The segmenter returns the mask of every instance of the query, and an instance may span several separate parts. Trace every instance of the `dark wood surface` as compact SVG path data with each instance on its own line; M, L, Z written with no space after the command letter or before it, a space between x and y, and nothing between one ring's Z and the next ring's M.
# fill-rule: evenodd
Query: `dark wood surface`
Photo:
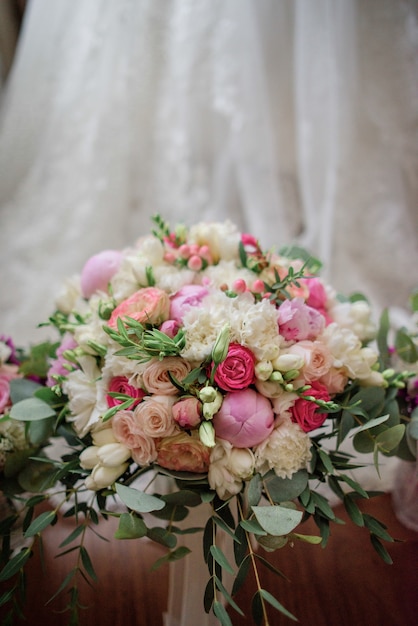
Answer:
M288 610L297 615L302 626L417 626L418 618L418 534L403 527L394 516L389 495L385 494L362 504L362 508L385 523L393 537L402 541L385 544L393 559L394 565L384 564L370 545L368 532L349 523L343 526L335 525L327 548L299 543L268 554L269 560L287 576L289 581L279 578L266 569L261 570L263 586L275 594ZM163 626L162 613L166 610L168 590L168 568L164 566L156 571L150 571L153 562L164 554L164 549L150 542L136 541L104 541L90 532L87 542L87 547L98 576L98 581L92 588L84 583L80 585L82 602L88 607L81 612L80 626ZM57 599L48 606L44 605L58 587L73 563L74 555L54 559L59 544L71 531L71 522L62 522L44 532L44 553L45 567L42 568L39 551L35 551L28 568L27 583L26 621L16 621L18 625L60 626L68 623L67 616L57 612L65 606L65 596ZM238 603L248 616L244 619L228 608L234 626L247 626L253 623L250 617L250 602L255 589L254 579L250 576L237 598ZM99 534L111 539L117 523L113 520L99 524ZM273 610L270 613L270 626L279 626L294 623ZM315 526L309 521L303 532L317 534ZM347 516L341 507L337 507L336 515L347 521ZM5 613L0 611L0 621ZM196 626L200 623L197 615Z

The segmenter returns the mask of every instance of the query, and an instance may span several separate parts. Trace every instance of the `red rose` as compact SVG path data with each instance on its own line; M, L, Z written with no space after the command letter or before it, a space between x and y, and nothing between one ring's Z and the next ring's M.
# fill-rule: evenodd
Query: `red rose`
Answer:
M255 370L255 358L253 353L247 348L237 343L231 343L229 346L227 356L218 366L215 373L214 380L221 389L231 392L247 388L254 380Z
M326 419L327 415L328 414L319 412L318 406L312 401L299 398L295 403L291 409L292 419L294 422L298 423L304 432L308 432L320 427ZM304 393L304 395L308 395L324 401L329 401L330 399L327 388L322 384L316 381L311 383L311 388Z

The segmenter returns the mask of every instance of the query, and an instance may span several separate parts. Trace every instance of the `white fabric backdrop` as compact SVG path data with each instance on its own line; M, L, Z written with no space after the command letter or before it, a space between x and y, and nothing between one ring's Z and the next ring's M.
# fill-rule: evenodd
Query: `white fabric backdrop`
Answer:
M80 270L87 257L103 248L125 246L150 228L149 216L158 211L171 222L231 218L243 229L255 233L266 246L298 240L323 259L327 277L344 293L362 289L380 306L405 303L409 292L418 282L417 208L418 12L415 0L316 0L157 0L88 0L30 0L15 63L4 90L0 115L0 180L1 328L23 342L40 339L36 324L47 317L62 279Z
M149 0L30 0L14 65L3 90L0 112L0 333L11 334L22 346L49 333L35 328L50 315L62 280L79 271L88 257L104 248L122 248L150 229L150 216L157 212L172 222L231 218L243 230L257 235L265 247L299 241L325 262L325 275L341 292L364 291L376 306L405 306L410 291L418 285L418 3L414 0ZM391 484L391 463L387 465L386 486ZM367 488L377 487L374 473ZM187 575L176 581L188 585Z

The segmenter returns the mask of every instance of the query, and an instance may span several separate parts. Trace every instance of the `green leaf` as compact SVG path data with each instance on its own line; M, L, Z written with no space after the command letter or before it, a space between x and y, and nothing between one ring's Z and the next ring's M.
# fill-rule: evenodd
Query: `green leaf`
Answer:
M248 574L251 563L251 558L248 554L242 561L240 565L237 573L234 579L233 584L232 591L232 595L235 595L244 583Z
M265 478L265 483L269 494L273 501L273 502L278 503L288 501L292 501L302 494L308 484L308 474L306 470L299 470L293 474L291 478L281 478L273 473L268 475Z
M277 536L285 535L292 531L300 522L304 514L300 511L276 505L277 506L255 506L251 507L255 515L257 520L263 529L269 534Z
M366 431L362 431L355 434L353 438L353 446L356 451L360 453L365 454L373 452L375 445L373 437L367 429Z
M300 541L307 543L316 545L321 543L322 541L322 537L314 535L305 535L297 533L291 533L290 538L294 538Z
M395 449L399 444L404 435L405 431L405 424L399 424L379 433L375 440L376 444L381 452L388 453Z
M146 513L163 509L165 505L165 502L159 498L145 493L133 488L116 483L116 491L124 504L129 508L140 513Z
M228 572L233 575L234 571L223 553L217 546L213 545L210 548L210 552L215 561L224 569Z
M118 528L114 535L115 538L120 540L140 538L146 536L147 532L147 528L143 520L136 516L129 513L123 513L120 518Z
M42 420L33 421L29 423L28 433L28 437L31 443L35 446L40 445L47 441L53 434L55 421L54 417L50 417Z
M387 414L370 420L365 423L355 431L358 433L367 430L387 421L390 417L389 414Z
M31 456L36 452L36 448L31 448L24 450L20 450L13 452L7 453L4 469L4 474L7 479L14 476L24 468L28 463Z
M418 351L416 346L406 329L402 328L396 332L395 341L395 348L400 358L404 361L408 363L415 363L418 359Z
M42 492L44 489L52 487L55 482L54 478L56 475L56 469L53 464L34 460L30 460L25 466L18 475L18 480L21 487L26 491L33 493Z
M390 354L387 339L389 331L390 325L388 309L384 309L381 315L379 322L379 327L377 335L377 343L378 349L384 368L388 367L390 363Z
M383 545L375 535L371 534L370 537L371 542L373 547L385 563L389 564L389 565L393 564L393 561L390 555L386 549Z
M332 520L335 519L335 514L328 502L326 498L316 492L312 492L312 498L316 508L317 508L328 518Z
M230 618L224 606L221 602L217 601L216 600L213 604L213 611L215 615L220 622L222 626L233 626Z
M245 617L244 613L242 611L238 605L237 605L228 591L222 583L222 582L218 576L215 576L215 580L217 588L219 589L230 606L243 617Z
M266 534L262 536L257 536L256 538L259 544L268 552L272 552L282 548L288 543L288 536L275 536Z
M47 511L42 513L36 518L33 521L25 532L23 537L27 538L32 537L39 533L47 527L55 522L57 518L55 511Z
M247 496L249 505L252 506L258 505L262 495L263 485L261 477L259 473L256 473L250 481L248 485L248 489Z
M240 525L244 530L257 536L266 534L266 532L261 526L258 522L257 520L253 519L251 520L241 520Z
M151 569L153 571L157 570L163 565L167 563L176 561L180 560L188 555L191 551L190 549L184 546L180 546L175 550L169 552L165 555L157 560L153 565Z
M35 392L43 386L32 380L24 378L17 378L10 381L10 397L13 405L23 400L31 398Z
M174 549L177 543L177 538L173 533L169 532L163 528L159 527L155 527L147 530L147 534L148 538L155 542L167 547L170 549Z
M28 548L26 548L17 553L12 559L8 562L0 573L0 582L7 580L13 576L22 569L27 561L31 555L31 550Z
M368 493L355 481L348 476L344 474L340 474L340 478L347 484L355 491L364 498L368 499L369 497Z
M363 514L365 525L369 530L373 534L384 540L389 542L393 542L393 539L386 530L385 526L378 520L372 516L368 514Z
M50 407L46 402L36 397L32 397L23 400L13 405L10 411L10 417L22 421L26 421L39 420L54 416L56 411Z
M334 474L334 468L331 460L329 455L323 450L320 447L318 450L318 454L324 466L326 471L330 474Z
M85 547L81 545L80 551L81 559L84 567L86 571L92 580L97 581L97 576L94 569L89 555Z
M291 613L280 603L277 600L274 596L264 589L260 589L259 592L264 599L272 606L289 618L294 621L298 621L296 617Z
M343 501L346 510L351 520L358 526L363 527L364 525L364 521L362 513L350 494L346 494Z
M167 503L185 506L189 507L193 507L197 506L201 504L201 500L200 495L195 491L189 490L181 490L161 496L162 499Z
M64 547L69 544L73 541L83 532L84 528L84 526L80 525L75 528L70 534L59 546L59 548L60 548Z

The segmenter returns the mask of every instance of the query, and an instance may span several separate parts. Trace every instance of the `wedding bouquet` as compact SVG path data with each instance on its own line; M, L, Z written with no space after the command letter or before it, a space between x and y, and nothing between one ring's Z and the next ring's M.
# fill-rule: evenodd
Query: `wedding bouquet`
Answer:
M394 455L405 434L397 400L398 389L405 385L405 375L383 365L371 343L377 334L368 303L363 297L343 298L319 276L320 263L298 247L266 252L254 236L240 233L232 223L200 223L191 227L177 226L173 230L157 215L153 233L140 239L134 247L122 251L106 250L88 260L79 276L69 279L57 301L57 309L49 321L59 332L60 342L48 373L48 390L13 406L13 418L41 426L54 420L54 437L64 437L66 445L60 459L36 457L35 462L45 466L27 504L26 536L35 537L57 520L59 506L37 515L36 504L62 491L62 506L67 505L66 515L76 515L76 525L68 543L82 535L83 527L108 510L119 518L118 539L148 538L167 546L167 555L159 564L187 556L187 547L177 545L182 530L176 524L187 518L190 508L209 503L212 509L203 529L203 548L209 579L202 601L206 612L212 610L223 625L231 624L224 602L240 611L233 598L250 568L265 560L263 554L295 541L326 544L335 515L321 488L327 484L343 502L353 523L368 529L373 547L389 563L390 557L381 541L393 541L382 523L361 511L356 501L371 496L352 476L359 460L339 448L349 433L358 452L373 452L377 472L379 453ZM268 591L258 587L253 603L253 619L261 624L266 603L293 619L284 606ZM21 570L30 553L29 548L10 560L0 575L0 580L8 580ZM235 566L230 563L218 539L221 535L233 541ZM318 528L318 536L304 536L302 521L312 516ZM84 577L95 574L85 548L80 545ZM166 488L161 494L152 484L156 476L164 476ZM223 572L233 574L233 590L226 589ZM77 613L78 594L71 594L70 609ZM138 486L143 474L150 476L146 490ZM93 505L85 497L86 492L95 495Z

